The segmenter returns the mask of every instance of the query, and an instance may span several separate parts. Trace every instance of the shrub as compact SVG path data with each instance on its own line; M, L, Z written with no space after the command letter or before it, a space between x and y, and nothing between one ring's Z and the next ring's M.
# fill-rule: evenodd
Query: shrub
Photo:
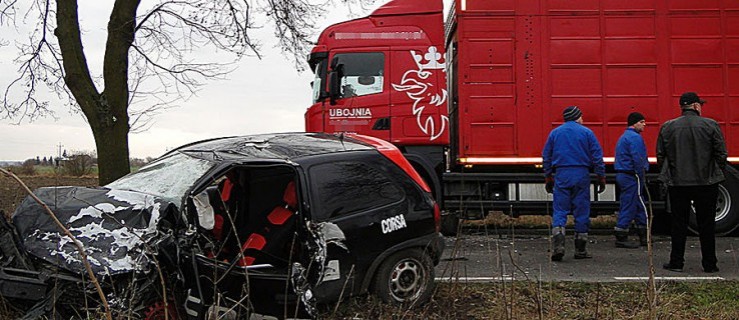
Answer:
M25 161L24 161L20 167L19 166L19 170L18 174L23 175L27 175L29 176L36 175L35 160L36 159L29 159Z
M63 165L64 171L67 175L79 177L85 175L92 173L93 166L95 162L95 158L89 153L79 152L81 153L73 154L63 161Z

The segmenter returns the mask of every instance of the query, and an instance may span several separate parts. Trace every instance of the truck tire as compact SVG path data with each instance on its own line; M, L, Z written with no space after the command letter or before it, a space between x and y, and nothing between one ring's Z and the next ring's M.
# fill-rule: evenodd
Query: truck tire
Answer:
M375 295L385 302L394 304L405 305L412 305L416 306L424 303L428 301L433 291L434 281L434 269L431 259L427 253L420 249L415 248L397 252L388 257L380 266L375 276L372 288Z
M739 171L732 167L727 166L725 173L726 180L719 185L715 223L715 234L718 236L724 236L730 234L739 227ZM689 228L692 232L697 233L697 222L695 216L694 211L691 211L691 215L689 221Z
M452 237L457 236L460 223L460 220L457 214L458 213L445 211L441 215L441 226L440 231L442 235Z

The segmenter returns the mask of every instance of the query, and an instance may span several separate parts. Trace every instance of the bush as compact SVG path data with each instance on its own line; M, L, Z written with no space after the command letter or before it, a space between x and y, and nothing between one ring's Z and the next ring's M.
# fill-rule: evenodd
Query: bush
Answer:
M93 166L95 163L95 159L92 155L87 153L81 152L70 156L65 160L63 160L63 165L64 171L67 175L79 177L80 176L87 175L92 173Z
M30 176L36 175L37 173L35 165L35 160L33 159L29 159L25 161L20 165L21 166L15 165L6 167L7 170L17 175L21 175Z

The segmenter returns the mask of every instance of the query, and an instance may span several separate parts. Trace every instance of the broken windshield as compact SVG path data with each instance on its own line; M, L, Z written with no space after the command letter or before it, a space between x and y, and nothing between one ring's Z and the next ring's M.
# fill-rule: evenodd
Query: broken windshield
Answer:
M141 168L136 172L123 177L105 186L111 189L131 190L154 195L175 203L179 202L190 187L194 185L197 180L215 164L208 161L188 156L182 153L177 152L169 156L158 160Z

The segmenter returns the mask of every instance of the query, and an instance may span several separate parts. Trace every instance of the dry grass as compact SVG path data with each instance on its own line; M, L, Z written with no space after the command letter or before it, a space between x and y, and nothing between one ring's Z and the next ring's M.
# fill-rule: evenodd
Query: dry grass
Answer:
M454 282L437 284L436 291L430 302L420 307L412 308L388 305L369 294L343 301L336 310L331 306L324 306L325 311L318 315L318 319L440 319L517 319L521 320L560 319L649 319L646 292L646 283L595 283L565 282L543 283L516 281L517 282L475 283ZM716 319L739 320L739 281L718 282L666 282L658 284L659 296L657 310L657 319ZM22 315L0 297L0 319L14 319Z
M71 177L59 175L39 175L35 176L19 176L28 186L32 190L42 187L53 186L83 186L94 187L98 185L98 181L97 177ZM26 191L22 189L18 183L9 177L0 173L0 210L4 211L8 217L27 195Z
M516 217L504 214L502 211L491 211L484 219L478 220L467 220L463 222L465 226L473 228L486 226L490 227L507 228L513 227L519 229L548 229L551 225L551 217L547 215L524 215ZM617 218L614 213L609 215L602 215L591 218L591 228L594 229L604 228L611 229L616 225ZM568 216L567 228L570 229L574 226L574 221L572 216Z
M389 306L370 296L359 297L343 302L336 313L332 311L322 314L320 318L331 319L649 319L646 283L584 283L572 282L540 283L519 281L517 282L476 284L468 283L439 283L436 292L430 303L415 309ZM682 283L668 282L657 285L660 292L656 315L660 319L739 319L739 281L723 282Z

